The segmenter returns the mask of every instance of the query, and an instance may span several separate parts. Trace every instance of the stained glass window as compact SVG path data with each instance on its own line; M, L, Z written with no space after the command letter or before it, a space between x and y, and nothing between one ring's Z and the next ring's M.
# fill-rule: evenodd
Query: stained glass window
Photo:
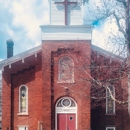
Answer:
M62 101L62 105L66 107L70 106L71 102L71 100L66 98L67 99L63 99Z
M115 99L115 90L114 86L109 86L109 89L106 90L106 98L107 96L106 101L106 112L107 114L111 114L115 113L115 102L112 98L111 95L112 93L112 95ZM109 90L110 90L110 91L109 92ZM110 94L110 92L111 92L111 93Z
M58 80L60 82L69 83L73 83L74 81L74 64L72 59L68 57L64 57L60 59L59 64Z
M20 97L19 95L20 99L20 113L27 113L27 91L28 93L27 88L26 86L21 86L20 89L20 93L19 91Z
M71 98L65 97L61 99L60 99L57 104L57 107L76 107L76 104Z

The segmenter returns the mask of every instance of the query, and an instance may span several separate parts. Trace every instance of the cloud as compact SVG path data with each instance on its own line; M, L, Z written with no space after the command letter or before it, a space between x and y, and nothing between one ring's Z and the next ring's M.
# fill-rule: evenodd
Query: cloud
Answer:
M49 24L49 0L9 0L3 1L5 0L0 0L0 13L0 24L0 59L2 59L6 58L6 40L11 39L14 41L14 54L18 54L19 53L27 50L41 44L41 31L39 26L45 24ZM100 21L95 21L96 28L94 29L93 34L93 44L97 45L101 47L104 46L105 38L106 40L111 29L109 24L108 26L104 21L104 23L100 23ZM95 5L94 2L95 0L91 0L89 4L89 8L94 9L95 9ZM88 6L86 5L87 6L84 10L84 12L85 14L90 15L89 11L88 10ZM97 2L100 0L96 0L97 6L101 7L101 3ZM112 26L114 27L114 23ZM91 20L90 24L92 22ZM113 29L116 30L116 29L117 28Z
M112 30L113 29L116 33L116 29L118 31L116 24L112 23L114 24L109 24L106 20L105 22L103 21L104 22L99 21L94 24L95 25L93 31L93 39L92 37L93 41L93 44L97 45L95 44L97 44L101 47L104 43L105 45L105 42Z
M1 62L3 59L0 59Z
M112 18L112 17L108 19L101 16L104 16L106 9L104 3L103 5L103 0L102 2L99 0L91 0L90 2L89 0L89 5L86 5L85 13L87 21L86 19L87 22L88 19L88 23L93 25L94 29L93 27L92 40L92 44L96 44L95 45L105 49L108 49L108 44L109 36L113 33L115 35L119 32L118 29L117 25L116 24L115 19ZM104 1L106 2L106 7L111 9L112 8L111 5L114 6L115 6L115 1L113 0L108 0ZM103 19L98 19L101 17Z
M43 5L44 5L42 1L42 3L39 1L41 3L39 6L39 2L36 6L35 3L36 5L36 0L29 1L23 0L21 1L15 1L12 5L12 7L10 11L14 16L13 22L13 26L17 26L17 27L21 26L24 27L24 28L26 32L26 36L34 41L36 40L38 36L40 31L39 26L39 25L49 22L49 19L41 6L44 7ZM44 16L45 14L45 18Z
M40 44L41 44L41 31L39 26L43 24L49 24L49 17L48 12L49 9L48 0L33 0L29 1L25 0L20 1L18 0L5 0L7 1L0 0L0 11L2 12L0 15L0 20L1 18L0 25L0 36L3 36L1 40L0 41L0 58L6 57L4 52L2 51L6 51L6 44L5 46L6 40L11 39L13 40L15 44L14 47L14 54L17 54L21 52L29 49ZM3 42L4 44L4 45L2 44Z

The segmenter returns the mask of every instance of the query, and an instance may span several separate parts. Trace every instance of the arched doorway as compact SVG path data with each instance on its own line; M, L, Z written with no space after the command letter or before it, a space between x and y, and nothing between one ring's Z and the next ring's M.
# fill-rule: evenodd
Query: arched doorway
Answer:
M60 98L57 102L55 108L56 106L55 120L55 124L56 130L76 130L77 128L77 106L76 102L71 98L69 97L62 97L64 98Z

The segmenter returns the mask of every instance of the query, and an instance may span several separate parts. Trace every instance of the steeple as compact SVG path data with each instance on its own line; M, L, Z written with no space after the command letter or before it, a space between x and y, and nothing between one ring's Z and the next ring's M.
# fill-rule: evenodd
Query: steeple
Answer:
M91 29L92 29L91 25L84 25L83 22L83 14L82 16L83 8L83 0L50 0L50 25L45 25L41 26L41 37L42 41L51 40L55 41L58 40L91 40Z
M82 8L82 3L81 5L82 1L81 3L82 0L80 0L80 3L79 0L51 0L50 7L51 5L50 10L50 19L51 25L83 25Z

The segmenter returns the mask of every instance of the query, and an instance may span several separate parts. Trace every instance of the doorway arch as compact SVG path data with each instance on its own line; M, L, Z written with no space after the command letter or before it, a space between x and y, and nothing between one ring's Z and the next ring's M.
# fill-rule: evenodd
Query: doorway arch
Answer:
M60 98L56 103L55 108L56 111L55 112L55 129L58 130L68 130L66 129L70 130L71 128L71 130L75 129L73 130L77 129L77 104L74 99L73 99L69 97L64 97Z

